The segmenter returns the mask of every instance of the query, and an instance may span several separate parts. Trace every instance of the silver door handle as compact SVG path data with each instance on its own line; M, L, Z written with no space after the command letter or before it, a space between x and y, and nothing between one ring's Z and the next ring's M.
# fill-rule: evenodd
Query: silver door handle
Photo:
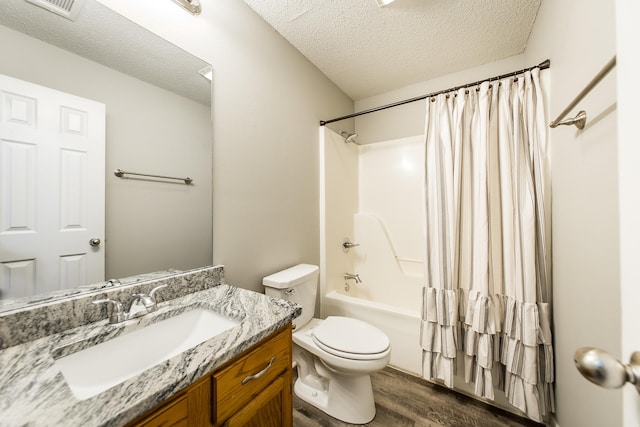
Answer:
M585 347L577 350L574 355L574 363L581 374L588 380L605 388L618 388L623 386L627 382L633 383L640 394L640 352L633 352L631 356L629 364L624 364L606 351L592 347Z
M91 238L89 242L90 246L95 247L99 246L101 244L101 240L98 238Z

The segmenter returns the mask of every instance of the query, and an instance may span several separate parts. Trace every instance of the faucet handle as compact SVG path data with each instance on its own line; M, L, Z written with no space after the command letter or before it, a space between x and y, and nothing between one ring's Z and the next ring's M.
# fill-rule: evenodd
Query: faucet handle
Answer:
M164 285L160 285L154 288L150 291L149 296L150 297L155 300L155 296L158 290L165 288L169 285L166 284L162 284Z
M104 298L106 299L98 299L91 302L96 305L100 304L105 303L111 304L112 309L117 312L119 312L123 311L123 308L121 303L115 300L108 298Z
M346 236L343 240L342 244L343 252L348 253L351 248L355 247L360 246L360 244L351 242L349 238L347 237Z
M115 300L107 298L103 299L98 299L91 302L96 305L107 303L111 308L111 313L109 317L109 323L117 323L123 321L125 316L122 304Z

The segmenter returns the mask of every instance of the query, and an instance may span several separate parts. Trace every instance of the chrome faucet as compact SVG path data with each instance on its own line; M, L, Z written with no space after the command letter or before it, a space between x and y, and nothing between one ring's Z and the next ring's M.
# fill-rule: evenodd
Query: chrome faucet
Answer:
M344 279L347 280L351 279L355 280L356 285L357 284L362 283L362 281L359 276L359 274L355 274L345 273L344 275Z
M130 300L126 311L130 314L132 309L136 304L141 303L144 307L147 312L153 312L157 310L157 305L155 299L149 295L141 293L138 293L133 295L132 299Z
M110 305L111 309L111 313L109 316L109 323L118 323L135 318L139 317L157 310L157 302L155 296L158 290L167 287L167 284L154 287L149 294L139 293L134 294L128 304L125 312L122 303L109 298L95 300L91 302L96 305L106 303ZM145 308L134 311L131 311L139 302Z
M142 304L148 313L153 312L157 310L157 304L155 296L158 290L163 288L167 286L166 284L155 287L151 290L149 294L140 293L134 294L132 298L129 303L127 311L130 313L133 306L138 302Z
M117 301L112 299L107 298L105 299L98 299L91 302L96 305L104 303L108 303L111 309L111 313L109 316L109 323L113 324L114 323L118 323L127 320L127 317L124 312L123 307L121 303Z

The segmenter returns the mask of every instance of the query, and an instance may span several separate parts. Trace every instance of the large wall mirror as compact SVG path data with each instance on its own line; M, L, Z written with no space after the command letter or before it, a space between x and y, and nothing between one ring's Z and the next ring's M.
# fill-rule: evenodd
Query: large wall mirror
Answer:
M105 257L100 280L119 279L149 273L181 271L212 264L212 151L211 84L203 75L209 65L93 0L86 0L76 19L67 19L23 0L3 0L0 4L0 45L2 49L0 72L12 84L14 79L104 104L104 164L104 234L92 236L100 240L99 244L85 250ZM8 261L6 255L13 250L1 235L20 234L4 227L0 232L0 310L12 308L26 297L36 301L39 295L67 295L79 288L89 289L96 279L89 279L82 267L65 276L63 266L44 277L38 277L38 266L26 255ZM0 135L0 192L0 209L7 211L11 198L28 197L21 193L32 172L21 170L20 138L6 132ZM19 115L29 116L30 100L5 87L0 108L0 126L7 123L6 115L12 105ZM193 182L187 185L183 181L128 175L117 177L113 172L118 169L145 174L191 178ZM24 206L34 206L38 215L57 218L59 208L37 201ZM79 161L75 174L84 176L86 165ZM73 128L75 121L73 113L65 123ZM94 194L94 189L79 189L87 195ZM39 242L38 249L51 244Z

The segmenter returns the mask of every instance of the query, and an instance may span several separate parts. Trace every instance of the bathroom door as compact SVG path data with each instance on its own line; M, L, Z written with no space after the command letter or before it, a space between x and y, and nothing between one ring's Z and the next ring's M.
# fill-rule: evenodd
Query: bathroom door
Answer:
M640 259L640 193L638 186L640 179L640 141L638 137L638 120L640 116L640 87L638 80L640 69L640 53L637 46L637 41L640 37L640 5L637 1L617 0L615 5L616 9L616 44L618 62L617 71L618 137L618 156L620 212L620 240L621 324L622 350L618 353L613 349L614 354L619 354L623 362L627 363L632 352L640 351L640 311L638 307L640 300L640 269L637 264ZM628 427L640 425L640 402L638 391L633 385L624 386L623 403L623 426Z
M104 280L104 222L105 144L105 105L100 103L6 76L0 74L0 298L22 297Z

